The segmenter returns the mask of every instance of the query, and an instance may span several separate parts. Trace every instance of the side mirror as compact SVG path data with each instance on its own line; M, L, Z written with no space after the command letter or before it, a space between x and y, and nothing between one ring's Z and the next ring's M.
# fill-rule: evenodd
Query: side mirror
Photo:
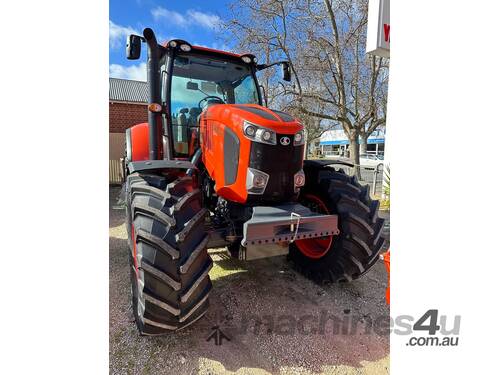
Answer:
M127 59L132 60L136 60L140 58L141 52L141 47L142 39L140 36L131 34L133 35L128 36L127 40L127 44L126 51Z
M291 76L290 67L288 62L283 62L281 63L282 67L282 79L285 81L290 82L291 80Z

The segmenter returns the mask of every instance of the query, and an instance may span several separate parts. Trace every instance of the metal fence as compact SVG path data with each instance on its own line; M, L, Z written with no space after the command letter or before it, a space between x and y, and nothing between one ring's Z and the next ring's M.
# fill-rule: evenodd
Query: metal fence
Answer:
M115 185L116 184L122 184L124 180L123 172L122 167L122 161L120 160L109 160L109 184Z
M381 197L383 192L384 168L384 163L380 163L375 166L360 166L360 183L370 185L370 192L373 197ZM353 170L351 173L354 173L354 167Z
M374 166L360 165L360 176L359 181L361 185L370 185L370 193L372 197L380 198L383 193L384 167L384 163L380 163ZM347 174L352 175L355 173L355 168L348 167L344 165L340 165L332 164L331 166L336 168L340 168L344 170Z
M321 152L322 155L326 157L345 157L343 150L337 149L339 150L325 150ZM384 151L374 151L368 150L364 152L364 153L368 155L384 155Z

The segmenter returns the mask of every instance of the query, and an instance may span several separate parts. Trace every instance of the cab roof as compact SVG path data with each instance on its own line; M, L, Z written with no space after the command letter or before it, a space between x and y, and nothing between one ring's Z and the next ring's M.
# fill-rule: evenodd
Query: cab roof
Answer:
M206 47L202 46L192 45L188 42L178 39L173 39L163 43L162 46L166 48L170 48L169 47L170 42L175 41L180 44L187 44L192 47L192 51L199 52L209 55L213 55L226 56L234 58L240 58L244 56L249 56L254 59L255 55L248 53L239 54L237 53L221 50Z

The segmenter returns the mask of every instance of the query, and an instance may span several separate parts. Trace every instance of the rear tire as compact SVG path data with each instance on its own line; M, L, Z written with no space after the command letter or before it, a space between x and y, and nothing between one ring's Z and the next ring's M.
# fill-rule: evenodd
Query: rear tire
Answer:
M132 307L137 327L140 333L146 335L158 335L181 329L193 323L206 313L208 306L208 296L212 286L208 273L212 266L212 261L207 252L208 237L204 229L204 221L207 210L203 208L200 191L194 187L191 177L183 177L169 183L165 177L156 175L135 173L127 177L127 223L131 280L132 286Z
M310 207L313 200L320 203L328 213L338 215L338 223L340 234L333 237L333 241L328 241L326 237L317 242L327 245L323 250L320 246L316 253L307 250L316 244L309 242L310 246L295 242L290 245L289 259L293 262L297 269L307 277L319 282L331 281L335 282L352 281L363 275L377 262L384 240L381 235L383 228L384 220L378 217L379 202L370 198L369 193L369 186L361 186L355 176L349 176L341 169L337 170L327 167L304 166L306 177L306 184L299 195L299 203Z

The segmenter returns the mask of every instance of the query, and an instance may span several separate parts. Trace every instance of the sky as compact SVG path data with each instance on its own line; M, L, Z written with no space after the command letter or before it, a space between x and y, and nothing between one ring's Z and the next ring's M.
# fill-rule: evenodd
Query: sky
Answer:
M219 49L228 49L220 38L220 34L216 31L221 19L225 15L227 0L176 0L166 1L144 0L110 0L109 38L109 67L110 77L146 81L146 68L145 64L147 52L144 43L140 60L130 61L126 59L125 50L127 36L132 33L142 35L142 30L146 27L152 28L155 32L159 43L176 38L185 40L194 45L199 45Z

